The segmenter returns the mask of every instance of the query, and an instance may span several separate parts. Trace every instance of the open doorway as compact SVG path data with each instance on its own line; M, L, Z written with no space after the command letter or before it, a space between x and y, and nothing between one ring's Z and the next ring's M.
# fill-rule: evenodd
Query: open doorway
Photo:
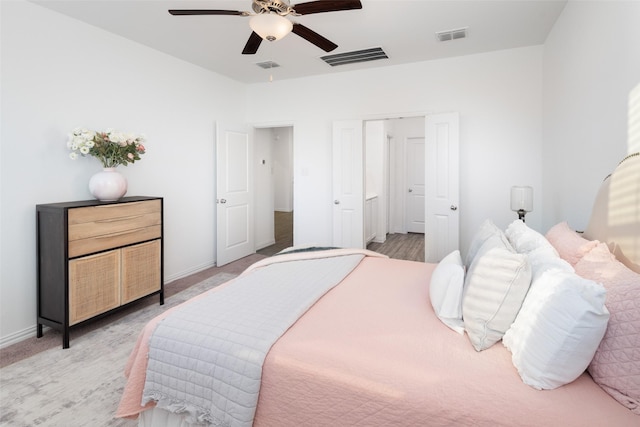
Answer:
M254 134L256 158L257 162L255 175L256 197L256 245L257 253L270 256L284 249L293 245L293 126L256 129Z
M365 239L367 249L387 255L393 258L425 262L424 197L425 174L424 157L425 117L412 117L366 121L364 130L365 150Z

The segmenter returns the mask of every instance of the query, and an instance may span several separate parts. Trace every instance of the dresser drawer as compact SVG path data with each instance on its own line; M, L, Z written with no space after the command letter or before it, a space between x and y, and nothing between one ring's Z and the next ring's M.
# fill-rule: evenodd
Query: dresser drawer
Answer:
M103 205L70 209L68 213L68 235L69 257L75 257L116 247L161 237L161 200L156 200L108 205Z
M69 258L74 258L80 256L110 249L128 245L161 237L161 225L127 230L123 231L90 238L71 241L68 242L68 254Z

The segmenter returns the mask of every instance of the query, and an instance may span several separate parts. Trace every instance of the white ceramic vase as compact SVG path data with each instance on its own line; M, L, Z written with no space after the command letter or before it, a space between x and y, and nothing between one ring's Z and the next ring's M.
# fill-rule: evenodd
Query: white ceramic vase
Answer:
M127 183L126 179L123 175L116 171L116 168L104 168L102 171L95 174L90 178L89 185L89 189L92 195L97 199L101 201L115 201L120 199L126 194L127 188Z

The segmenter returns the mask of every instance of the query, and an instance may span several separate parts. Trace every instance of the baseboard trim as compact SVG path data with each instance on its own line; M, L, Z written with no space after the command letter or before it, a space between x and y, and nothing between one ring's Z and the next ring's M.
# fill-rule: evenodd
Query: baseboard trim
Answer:
M33 325L22 330L15 332L3 337L0 337L0 349L2 349L25 340L36 336L37 330L37 326ZM173 274L165 277L165 285L170 282L199 272L216 265L214 261L194 267L191 269L183 271L179 273ZM47 328L45 325L45 331Z
M34 325L1 338L0 339L0 349L2 349L25 340L36 336L37 331L37 327Z
M213 262L206 263L181 272L166 276L164 281L165 285L171 282L191 275L212 267L216 267L216 263L212 261Z

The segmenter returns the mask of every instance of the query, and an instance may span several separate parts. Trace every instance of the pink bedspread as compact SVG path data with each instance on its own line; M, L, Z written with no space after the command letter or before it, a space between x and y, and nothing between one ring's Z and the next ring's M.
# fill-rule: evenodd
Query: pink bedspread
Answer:
M466 336L455 333L437 319L429 301L428 282L435 265L396 260L365 258L357 269L340 285L326 295L277 342L265 361L260 398L254 426L490 426L640 426L640 419L607 395L585 374L573 383L555 390L537 391L524 384L511 362L510 353L499 343L480 353L475 351Z
M435 265L406 261L367 257L341 284L326 294L273 346L265 361L259 402L254 426L429 426L639 426L640 419L605 393L585 374L572 383L554 390L538 391L524 385L511 362L510 353L499 343L480 353L475 351L466 336L455 333L437 319L429 301L428 282ZM142 410L135 402L140 376L144 384L144 337L131 360L132 371L118 415L133 415Z

